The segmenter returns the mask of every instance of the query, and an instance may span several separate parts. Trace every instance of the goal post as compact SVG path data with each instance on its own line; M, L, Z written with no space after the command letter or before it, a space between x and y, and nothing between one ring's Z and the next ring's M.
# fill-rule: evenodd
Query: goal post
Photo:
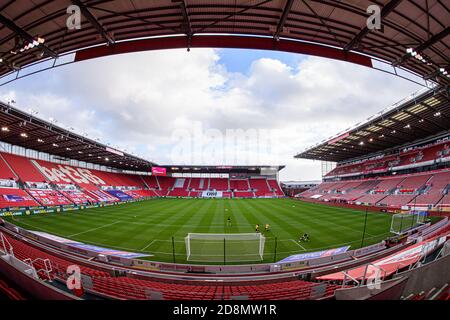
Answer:
M265 237L259 233L218 234L210 233L189 233L185 238L187 261L206 262L241 262L262 261L264 258L264 253Z
M396 234L401 234L419 225L424 223L427 217L428 212L424 211L411 211L408 213L403 213L395 214L392 216L390 232Z

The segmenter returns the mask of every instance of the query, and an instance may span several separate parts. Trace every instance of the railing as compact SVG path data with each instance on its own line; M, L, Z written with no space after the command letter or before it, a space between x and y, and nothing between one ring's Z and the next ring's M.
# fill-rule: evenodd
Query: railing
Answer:
M0 231L0 243L1 247L0 247L5 254L8 254L14 256L13 247L9 242L5 236Z
M35 269L38 276L41 272L45 274L46 278L42 280L52 280L51 275L52 271L53 271L51 262L49 259L45 259L39 258L32 260L31 258L27 258L22 261L27 264L31 267ZM43 265L43 268L38 269L34 266L41 262L41 265Z

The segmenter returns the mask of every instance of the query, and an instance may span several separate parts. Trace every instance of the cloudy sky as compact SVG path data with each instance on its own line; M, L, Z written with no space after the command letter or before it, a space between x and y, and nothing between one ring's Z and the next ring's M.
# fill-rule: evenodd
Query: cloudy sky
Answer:
M46 119L55 118L62 127L73 127L75 131L154 161L160 164L214 164L244 165L283 164L287 166L281 173L281 180L304 180L321 179L320 162L292 159L296 153L363 120L420 88L412 83L384 73L344 62L315 57L264 51L204 49L192 49L189 53L185 50L172 50L129 54L86 61L45 72L0 87L0 100L15 99L17 107L27 111L31 109L39 112L38 116Z

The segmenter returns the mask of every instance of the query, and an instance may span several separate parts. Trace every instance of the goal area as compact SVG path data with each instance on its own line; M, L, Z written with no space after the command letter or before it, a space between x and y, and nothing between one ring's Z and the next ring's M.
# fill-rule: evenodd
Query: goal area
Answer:
M429 213L425 211L411 211L408 213L403 213L395 214L392 216L390 232L396 234L401 234L416 227L417 226L424 223Z
M204 262L239 262L262 261L264 257L264 252L265 238L262 234L258 233L219 234L209 233L189 233L185 238L187 261Z

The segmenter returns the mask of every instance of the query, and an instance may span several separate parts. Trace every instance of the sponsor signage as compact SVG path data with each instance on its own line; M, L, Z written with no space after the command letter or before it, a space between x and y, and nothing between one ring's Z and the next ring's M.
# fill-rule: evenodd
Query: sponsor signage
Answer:
M93 245L86 244L80 243L71 243L70 246L71 247L92 252L97 252L95 253L106 255L119 257L123 258L127 258L131 259L139 257L149 256L148 254L136 253L128 252L105 248Z
M87 169L58 164L39 162L32 160L35 165L49 181L58 184L70 184L74 182L80 184L85 184L106 185L105 181L104 181L93 173L91 170Z
M152 167L152 175L159 176L166 176L167 172L166 173L166 168L160 167Z
M314 252L292 255L279 261L278 263L289 263L302 261L320 258L336 255L344 253L351 247L349 246L345 246L343 247L342 247L326 250L315 252Z
M223 194L222 191L203 191L202 193L202 197L207 198L222 198Z
M21 196L15 195L3 195L4 200L10 202L21 202L25 200L30 200L29 198L25 199Z
M35 231L29 231L32 233L36 235L41 237L46 238L53 241L64 244L69 244L80 243L77 241L71 240L54 235L45 232Z

